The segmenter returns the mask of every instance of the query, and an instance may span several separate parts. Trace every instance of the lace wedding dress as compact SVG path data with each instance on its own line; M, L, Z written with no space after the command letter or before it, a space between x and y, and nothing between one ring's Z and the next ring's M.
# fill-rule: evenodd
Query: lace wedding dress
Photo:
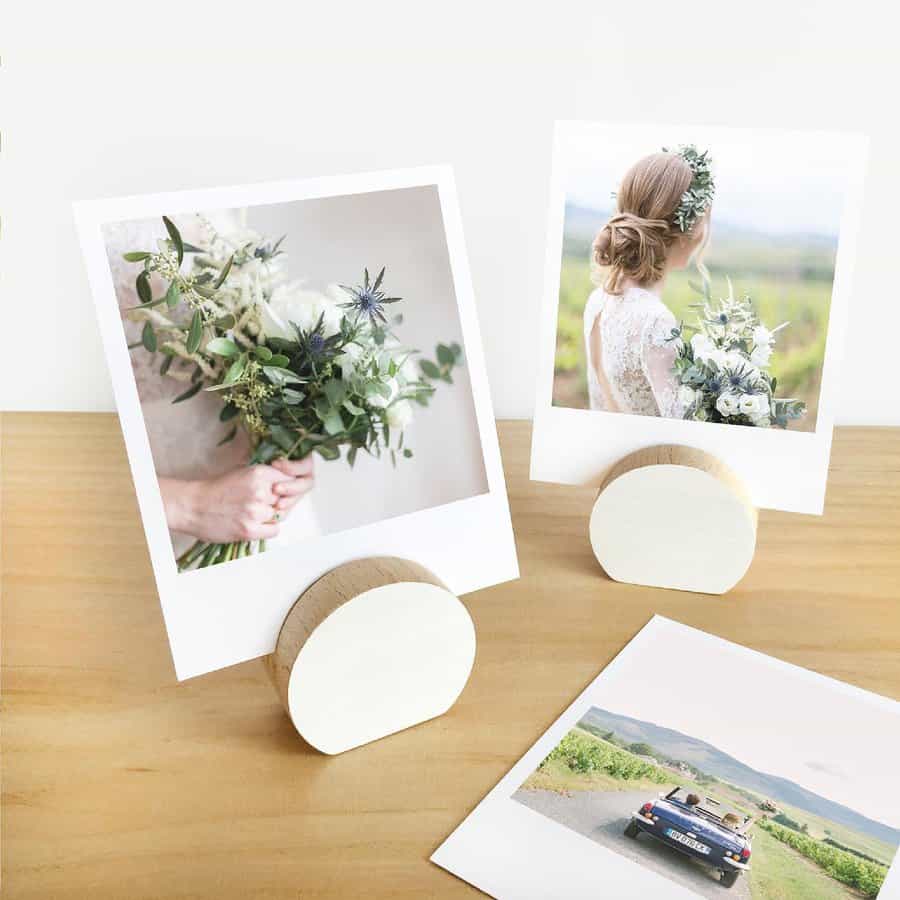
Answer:
M206 479L218 476L247 463L250 451L246 434L239 427L235 439L218 447L229 428L218 419L223 404L216 394L202 392L178 404L171 402L190 385L158 373L163 356L137 348L131 352L131 361L154 465L158 476L189 480ZM136 265L123 260L123 252L156 248L158 240L168 237L160 218L149 220L114 223L104 227L105 244L120 311L139 305L135 287ZM270 546L318 536L320 532L311 495L305 495L282 521L278 538L267 542ZM199 239L199 221L193 216L175 216L174 220L186 241L192 243ZM123 315L122 322L128 344L140 343L142 326ZM195 541L194 536L170 532L174 551L177 557ZM237 225L230 212L210 217L218 228L227 230ZM152 281L155 297L162 293L165 286L154 277Z
M657 295L642 288L629 287L620 295L609 294L599 288L590 295L584 311L584 333L587 363L587 376L591 409L642 415L682 418L683 410L678 398L678 387L673 371L675 348L667 341L677 324L673 315Z

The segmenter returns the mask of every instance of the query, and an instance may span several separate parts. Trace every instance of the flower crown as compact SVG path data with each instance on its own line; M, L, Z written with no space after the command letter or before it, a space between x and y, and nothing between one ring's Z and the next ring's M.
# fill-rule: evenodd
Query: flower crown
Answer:
M684 193L674 214L674 222L684 234L689 232L695 223L706 211L714 195L715 186L711 168L712 161L707 150L701 154L693 144L679 146L677 150L672 151L665 147L661 148L663 152L674 152L689 165L693 176L690 186Z

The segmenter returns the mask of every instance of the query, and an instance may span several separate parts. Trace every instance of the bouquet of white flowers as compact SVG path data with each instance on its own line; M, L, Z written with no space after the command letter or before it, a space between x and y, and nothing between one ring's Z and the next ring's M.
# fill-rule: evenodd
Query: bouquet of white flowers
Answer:
M452 383L451 370L461 363L462 349L457 343L436 345L436 361L421 359L415 364L416 352L400 345L391 328L402 323L400 314L388 321L386 307L401 300L382 291L384 269L372 280L367 269L358 287L331 285L324 293L307 289L299 282L287 282L281 240L274 241L247 229L223 235L204 219L200 246L187 244L172 221L163 217L168 236L155 250L136 250L125 254L125 259L140 265L135 284L141 304L126 314L144 322L141 342L132 346L163 355L159 374L184 381L189 386L172 402L184 402L202 390L218 392L222 399L221 422L238 421L248 434L252 449L251 463L266 463L280 457L297 460L315 452L328 460L338 459L342 445L347 447L346 460L352 466L359 450L378 456L386 450L395 464L398 454L411 458L412 450L404 446L403 431L413 417L414 404L427 405L438 381ZM178 561L179 569L207 566L265 550L265 541L218 544L197 541ZM153 298L151 276L160 276L167 287L161 297ZM238 425L228 424L222 443L234 438Z
M680 387L680 397L685 419L740 425L786 428L789 421L802 417L807 409L801 400L775 398L777 379L767 371L777 334L790 323L784 323L770 330L758 320L750 295L736 299L729 279L727 297L712 301L709 279L705 277L703 286L691 285L704 296L704 302L695 306L699 311L697 326L682 326L674 330L670 338L676 349L674 368ZM685 330L693 333L688 341L685 337Z

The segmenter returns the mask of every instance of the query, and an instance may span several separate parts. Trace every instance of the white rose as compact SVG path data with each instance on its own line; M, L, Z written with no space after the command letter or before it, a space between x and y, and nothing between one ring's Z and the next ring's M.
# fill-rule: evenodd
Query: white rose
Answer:
M406 400L398 400L387 409L386 416L388 425L392 428L403 430L412 421L413 415L413 409L411 403Z
M752 335L753 342L758 346L769 345L773 342L774 336L764 325L759 324L753 328Z
M279 337L292 340L296 337L290 325L294 324L303 331L311 331L322 317L324 337L329 337L339 332L342 315L341 311L333 301L319 292L299 289L298 283L276 287L267 305L263 300L261 304L261 316L264 334L269 337Z
M689 408L695 401L697 393L694 389L687 385L682 385L679 389L678 396L679 404L685 409Z
M733 415L738 411L739 405L739 401L737 396L729 392L725 392L720 395L716 402L716 407L719 413L725 417L729 417Z
M771 411L769 399L766 395L758 394L756 397L756 409L750 415L753 421L758 423L763 421L767 421Z
M738 407L740 413L750 417L754 416L757 412L758 407L756 395L748 394L743 394L739 396Z
M367 393L367 399L370 405L377 408L384 408L392 402L399 392L399 385L396 379L390 378L382 383L390 390L390 394L386 397L380 393L373 387Z

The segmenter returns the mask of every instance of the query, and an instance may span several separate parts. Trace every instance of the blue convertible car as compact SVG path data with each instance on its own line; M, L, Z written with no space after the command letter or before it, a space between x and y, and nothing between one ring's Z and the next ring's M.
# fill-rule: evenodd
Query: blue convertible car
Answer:
M649 834L677 850L719 871L722 885L730 888L735 884L740 874L750 869L751 842L746 833L752 818L739 815L732 811L726 812L718 801L708 797L702 798L677 786L667 794L660 794L656 801L644 803L633 815L624 833L631 838L637 838L641 832Z

